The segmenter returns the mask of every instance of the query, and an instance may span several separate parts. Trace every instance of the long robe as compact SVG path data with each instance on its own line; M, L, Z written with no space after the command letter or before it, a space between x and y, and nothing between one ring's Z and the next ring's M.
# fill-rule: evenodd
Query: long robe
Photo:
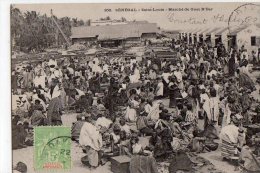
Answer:
M169 87L169 96L170 100L169 105L170 108L175 107L177 106L178 100L179 98L179 101L182 97L182 94L181 96L180 90L176 84L175 86Z
M228 61L228 66L229 74L230 76L234 76L235 74L235 57L231 57Z
M126 114L125 117L127 121L131 122L135 122L137 119L137 113L136 108L138 107L139 103L137 101L133 100L131 102L132 106L128 106L126 110Z
M208 95L206 94L201 94L201 100L204 100L203 106L202 106L204 111L205 111L209 120L212 120L212 115L210 109L210 99Z
M155 121L154 122L158 120L159 118L160 109L159 108L161 101L157 100L158 101L154 101L149 113L147 117L147 119L151 120Z
M95 126L88 122L85 122L82 127L80 132L79 141L79 142L82 147L86 149L87 153L88 160L90 165L95 167L98 166L99 161L99 157L98 152L101 150L102 146L102 137L98 130Z
M62 108L61 103L60 97L56 97L52 99L51 98L48 108L47 117L50 125L58 125L62 124L61 115Z
M224 157L230 157L234 156L237 152L237 148L236 148L241 142L245 140L245 133L239 133L239 127L235 126L233 123L222 128L219 136L221 140L221 155Z

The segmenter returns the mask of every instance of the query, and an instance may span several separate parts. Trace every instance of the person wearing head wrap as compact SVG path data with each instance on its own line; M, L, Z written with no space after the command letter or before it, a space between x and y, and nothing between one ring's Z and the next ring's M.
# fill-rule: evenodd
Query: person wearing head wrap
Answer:
M113 122L111 120L104 116L99 117L96 121L95 126L99 129L103 128L108 129L110 128Z
M26 164L22 162L18 162L13 169L13 173L27 173L27 165Z
M45 112L44 107L41 103L41 100L39 99L35 99L35 103L31 106L29 113L30 119L31 119L31 123L34 127L35 126L45 125L46 121L46 118L43 113Z
M139 108L139 104L140 104L138 100L139 98L140 97L136 96L133 95L134 98L132 100L130 97L128 108L127 106L126 112L125 119L130 122L136 122L137 118L137 109Z
M126 135L126 137L130 137L131 135L131 130L129 125L127 123L126 125L126 120L123 118L122 117L119 121L120 126L119 124L121 131L124 131Z
M241 128L239 128L239 127L241 120L242 117L237 114L233 113L232 113L230 117L231 117L231 121L230 124L222 128L220 133L219 137L221 140L221 153L222 157L227 158L229 158L237 155L238 151L238 148L242 147L245 140L245 134Z
M156 161L154 158L154 157L147 155L143 154L143 150L140 144L139 145L138 143L133 145L133 154L134 154L131 158L130 164L129 167L130 173L158 173L158 171Z
M155 92L155 99L161 99L164 95L164 91L165 93L164 89L164 85L161 77L158 77L157 80L158 81L157 84Z
M198 80L198 75L196 71L195 66L194 64L190 64L190 70L188 76L189 79L192 80Z
M155 80L157 77L157 75L154 69L150 69L149 71L149 75L148 75L150 80Z

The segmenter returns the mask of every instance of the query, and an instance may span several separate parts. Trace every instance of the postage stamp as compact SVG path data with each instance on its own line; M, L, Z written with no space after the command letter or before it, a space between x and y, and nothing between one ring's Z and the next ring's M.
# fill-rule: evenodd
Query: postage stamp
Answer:
M34 130L34 169L37 170L69 170L71 167L71 129L70 127L58 126L43 126L39 127L35 127Z

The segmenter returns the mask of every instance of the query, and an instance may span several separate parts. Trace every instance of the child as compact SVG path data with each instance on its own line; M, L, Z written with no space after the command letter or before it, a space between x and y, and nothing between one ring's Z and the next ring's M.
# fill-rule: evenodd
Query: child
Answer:
M111 152L113 152L115 154L119 152L119 147L118 149L120 142L120 132L121 132L120 128L116 123L114 127L113 126L113 131L110 136L111 140Z
M126 120L123 118L122 118L119 120L120 126L121 131L124 131L126 133L126 137L129 138L131 135L131 131L130 127L126 124Z
M120 148L119 153L121 155L128 155L130 156L131 154L128 148L128 147L130 144L130 139L127 139L126 133L125 131L121 131L120 134L120 139L119 150Z
M190 104L187 105L187 110L185 120L186 122L190 122L195 123L196 122L196 118L193 112L192 111L192 105Z

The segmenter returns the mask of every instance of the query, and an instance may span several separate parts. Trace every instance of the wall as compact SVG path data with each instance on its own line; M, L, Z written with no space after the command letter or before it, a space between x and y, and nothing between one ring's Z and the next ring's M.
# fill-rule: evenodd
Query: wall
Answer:
M243 44L247 50L247 51L249 55L250 56L251 56L251 52L253 49L256 53L257 50L260 46L260 45L252 46L251 45L251 37L254 36L259 37L260 35L260 28L257 27L252 25L253 26L250 26L243 30L238 33L237 34L237 45L239 49L240 49Z

